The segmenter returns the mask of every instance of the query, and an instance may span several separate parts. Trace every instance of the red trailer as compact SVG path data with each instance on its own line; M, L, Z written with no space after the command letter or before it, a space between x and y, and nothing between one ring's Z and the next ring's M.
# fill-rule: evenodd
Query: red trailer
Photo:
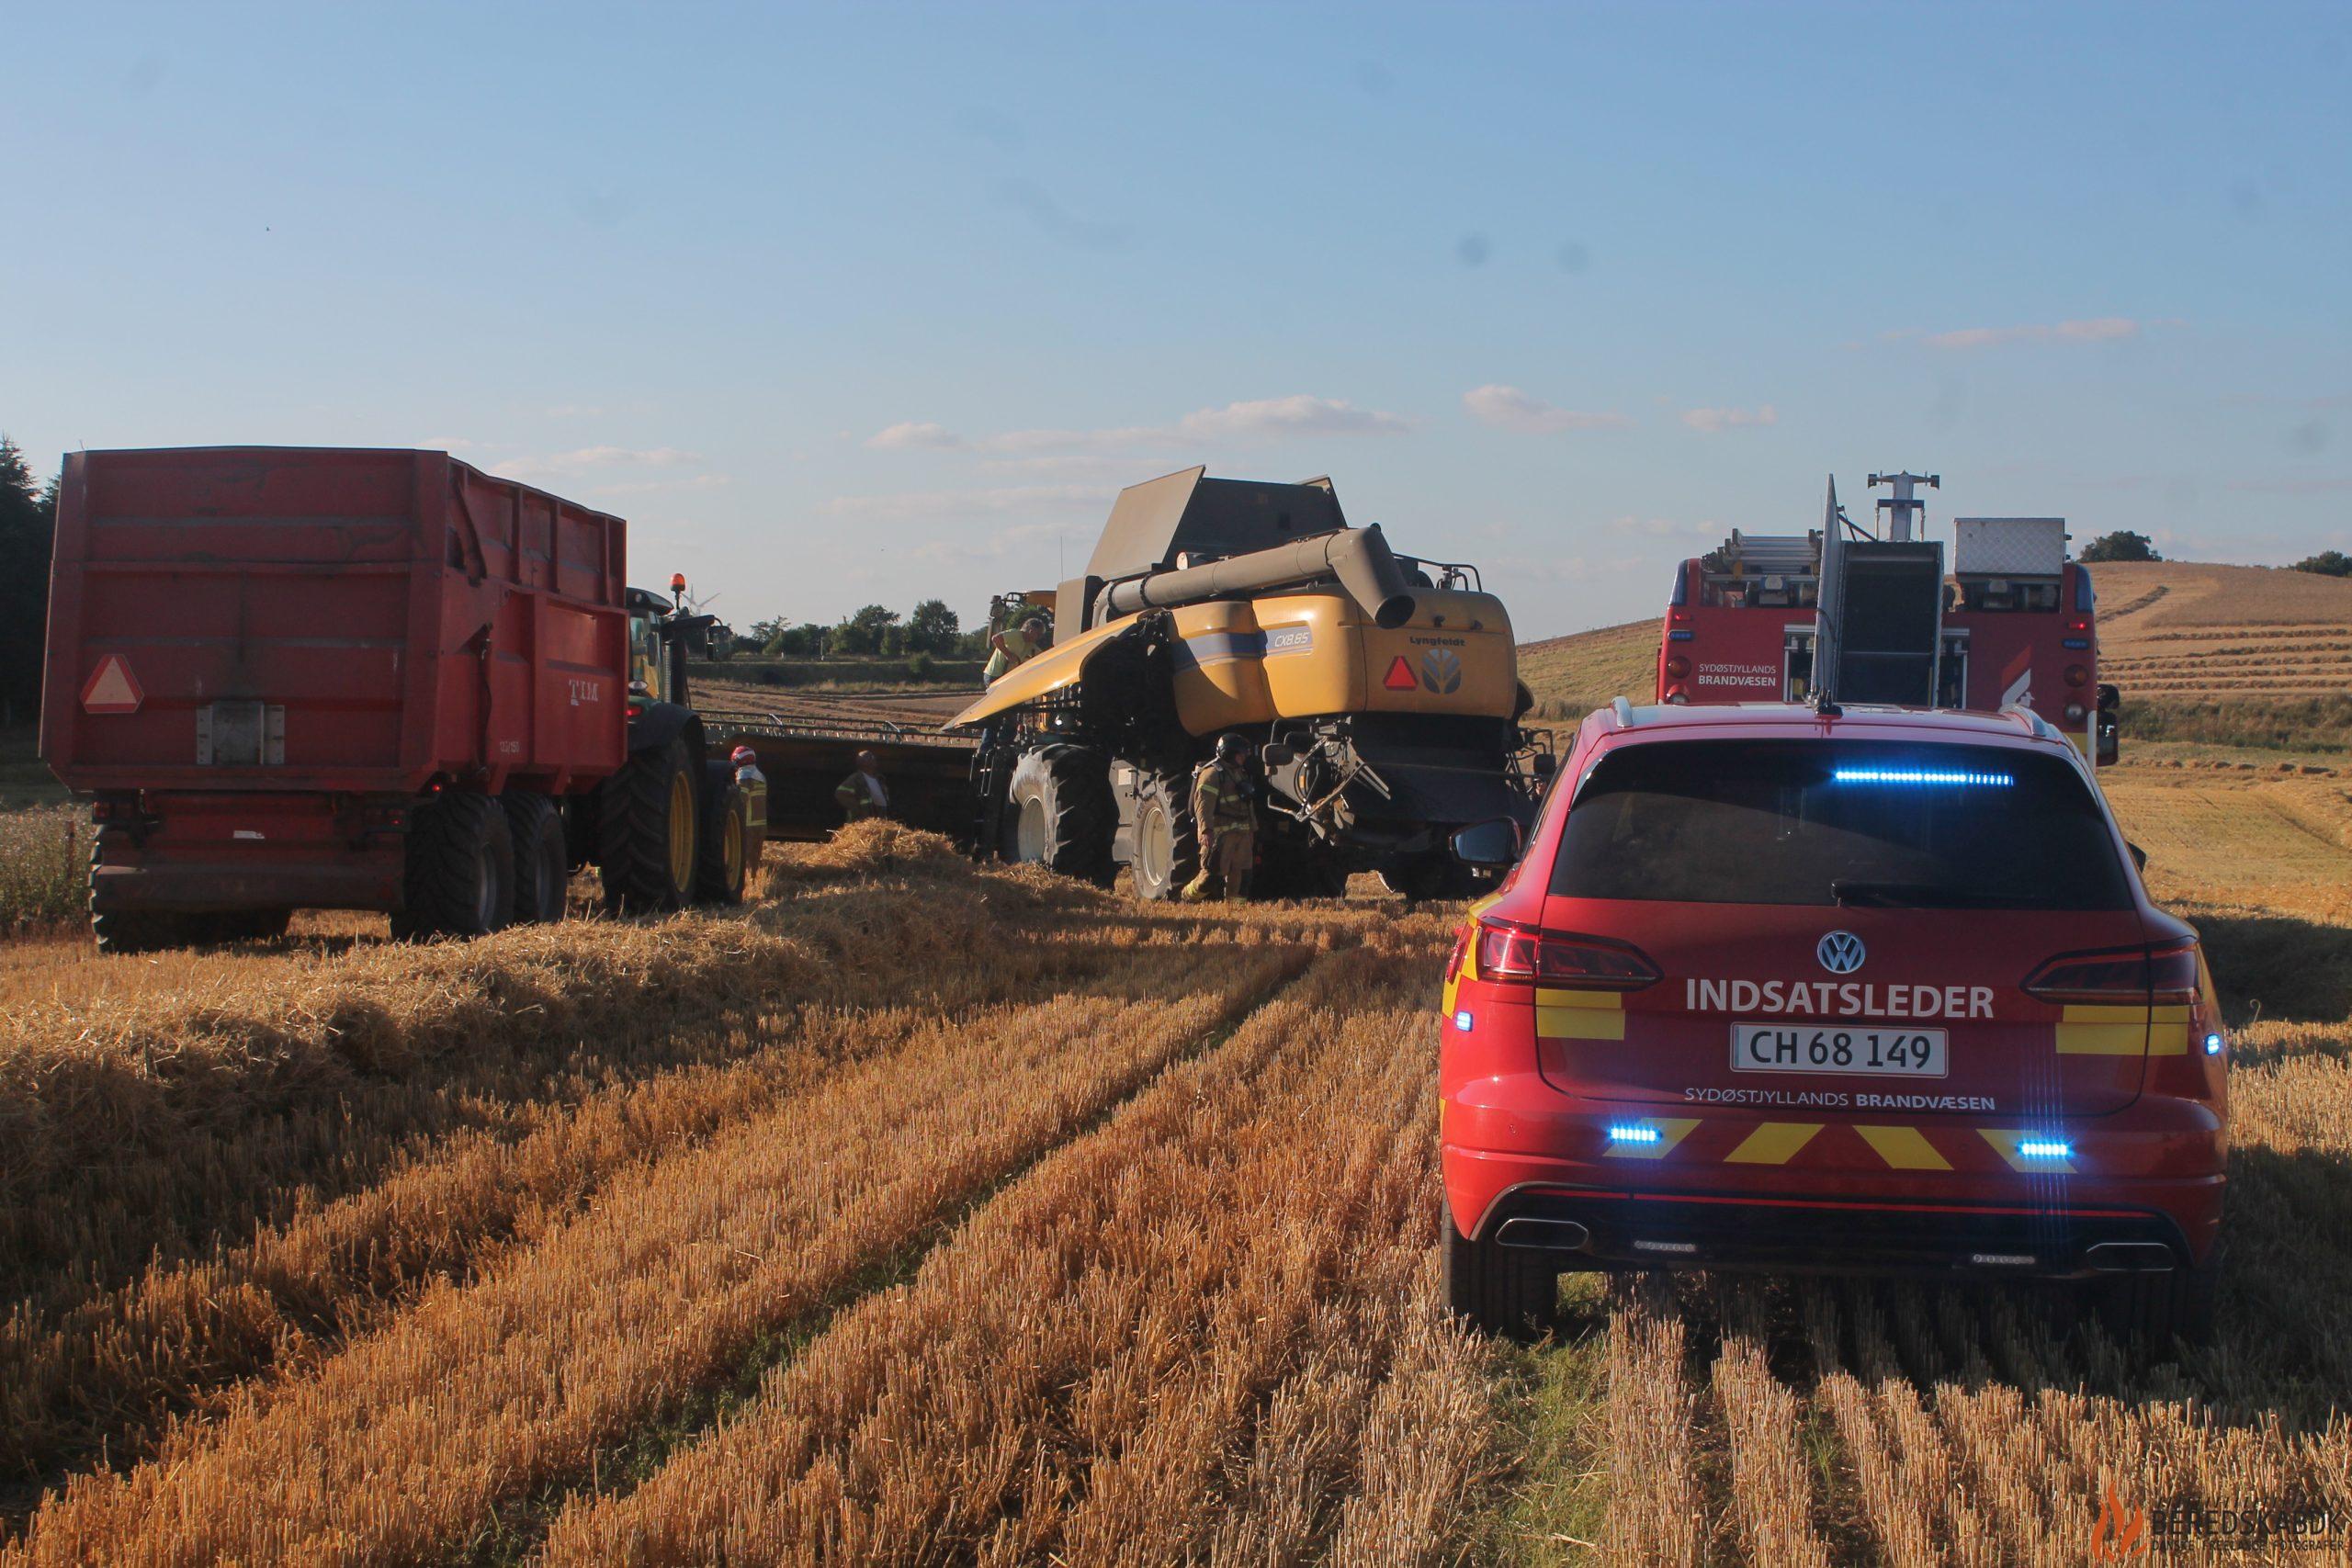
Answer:
M94 797L98 837L90 899L101 946L121 949L280 930L295 907L386 910L401 934L478 933L514 920L560 918L569 872L596 862L616 907L668 908L695 897L740 897L750 815L682 700L683 642L701 618L627 584L624 521L478 471L443 453L384 449L209 448L71 453L64 462L52 582L41 739L43 756L69 788Z

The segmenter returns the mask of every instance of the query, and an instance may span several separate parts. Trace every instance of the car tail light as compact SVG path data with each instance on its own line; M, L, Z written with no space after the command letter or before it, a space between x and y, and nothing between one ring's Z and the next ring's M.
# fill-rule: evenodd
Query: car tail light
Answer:
M2077 663L2066 666L2064 671L2064 680L2068 686L2077 688L2084 686L2088 682L2089 673L2086 668Z
M2198 990L2197 946L2193 938L2156 945L2064 954L2048 961L2024 982L2022 989L2041 999L2057 1003L2183 1005L2196 1000Z
M2075 634L2085 634L2090 631L2092 624L2092 616L2083 614L2073 614L2068 616L2065 623L2067 632Z
M1649 986L1662 977L1655 964L1634 947L1605 939L1566 933L1549 933L1507 921L1480 920L1477 929L1479 979L1505 983L1548 985L1595 989L1634 990Z
M625 716L628 719L634 720L642 716L645 711L644 705L633 701L626 705L625 711Z
M1668 704L1680 705L1687 705L1689 698L1687 689L1679 683L1668 689L1665 699Z
M1668 622L1670 626L1688 626L1691 617L1687 608L1678 606L1670 609L1668 613Z
M1665 663L1666 673L1672 681L1682 681L1690 675L1691 668L1690 660L1683 655L1675 654L1668 657Z

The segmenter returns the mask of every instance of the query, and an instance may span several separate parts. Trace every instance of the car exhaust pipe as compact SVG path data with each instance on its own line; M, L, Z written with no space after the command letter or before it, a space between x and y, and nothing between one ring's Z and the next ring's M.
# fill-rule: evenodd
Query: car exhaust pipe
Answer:
M2177 1267L2177 1259L2172 1248L2163 1243L2150 1242L2107 1242L2094 1245L2086 1250L2085 1261L2091 1269L2104 1272L2168 1272Z
M1396 629L1409 621L1416 606L1413 592L1377 525L1322 534L1272 548L1230 557L1196 567L1154 573L1113 583L1102 591L1092 625L1154 607L1172 607L1336 577L1344 592L1383 629Z
M1589 1238L1587 1227L1576 1222L1521 1217L1508 1220L1498 1232L1497 1242L1503 1247L1534 1250L1576 1252L1587 1249Z

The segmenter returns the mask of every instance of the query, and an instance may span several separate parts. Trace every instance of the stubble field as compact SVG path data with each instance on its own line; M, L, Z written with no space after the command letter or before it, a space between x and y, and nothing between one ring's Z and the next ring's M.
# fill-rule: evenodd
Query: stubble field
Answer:
M392 948L367 922L322 920L273 945L101 964L64 940L0 949L0 1449L10 1562L2081 1562L2109 1485L2127 1507L2325 1506L2352 1517L2352 803L2343 780L2123 769L2109 784L2162 896L2205 930L2237 1034L2230 1263L2216 1344L2147 1366L2026 1295L1690 1278L1571 1284L1551 1344L1506 1349L1446 1325L1436 1294L1434 988L1458 911L1373 897L1242 910L1169 910L1016 870L972 868L939 840L874 823L822 846L772 850L762 897L739 913L513 931L473 944Z

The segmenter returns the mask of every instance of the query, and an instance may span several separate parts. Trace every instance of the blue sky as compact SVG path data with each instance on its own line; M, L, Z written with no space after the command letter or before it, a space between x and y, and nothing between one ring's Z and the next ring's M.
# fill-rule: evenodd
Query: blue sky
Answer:
M1823 476L1909 466L1946 476L1930 515L2064 513L2077 537L2133 526L2182 558L2284 562L2352 536L2352 7L1968 6L14 6L0 138L17 202L0 274L0 423L47 471L68 447L213 443L429 445L631 517L637 576L684 569L730 617L813 619L937 594L971 618L994 589L1048 584L1083 559L1116 487L1198 461L1236 477L1333 476L1353 522L1382 522L1402 549L1483 563L1527 637L1656 614L1670 562L1737 527L1792 532L1817 520Z

